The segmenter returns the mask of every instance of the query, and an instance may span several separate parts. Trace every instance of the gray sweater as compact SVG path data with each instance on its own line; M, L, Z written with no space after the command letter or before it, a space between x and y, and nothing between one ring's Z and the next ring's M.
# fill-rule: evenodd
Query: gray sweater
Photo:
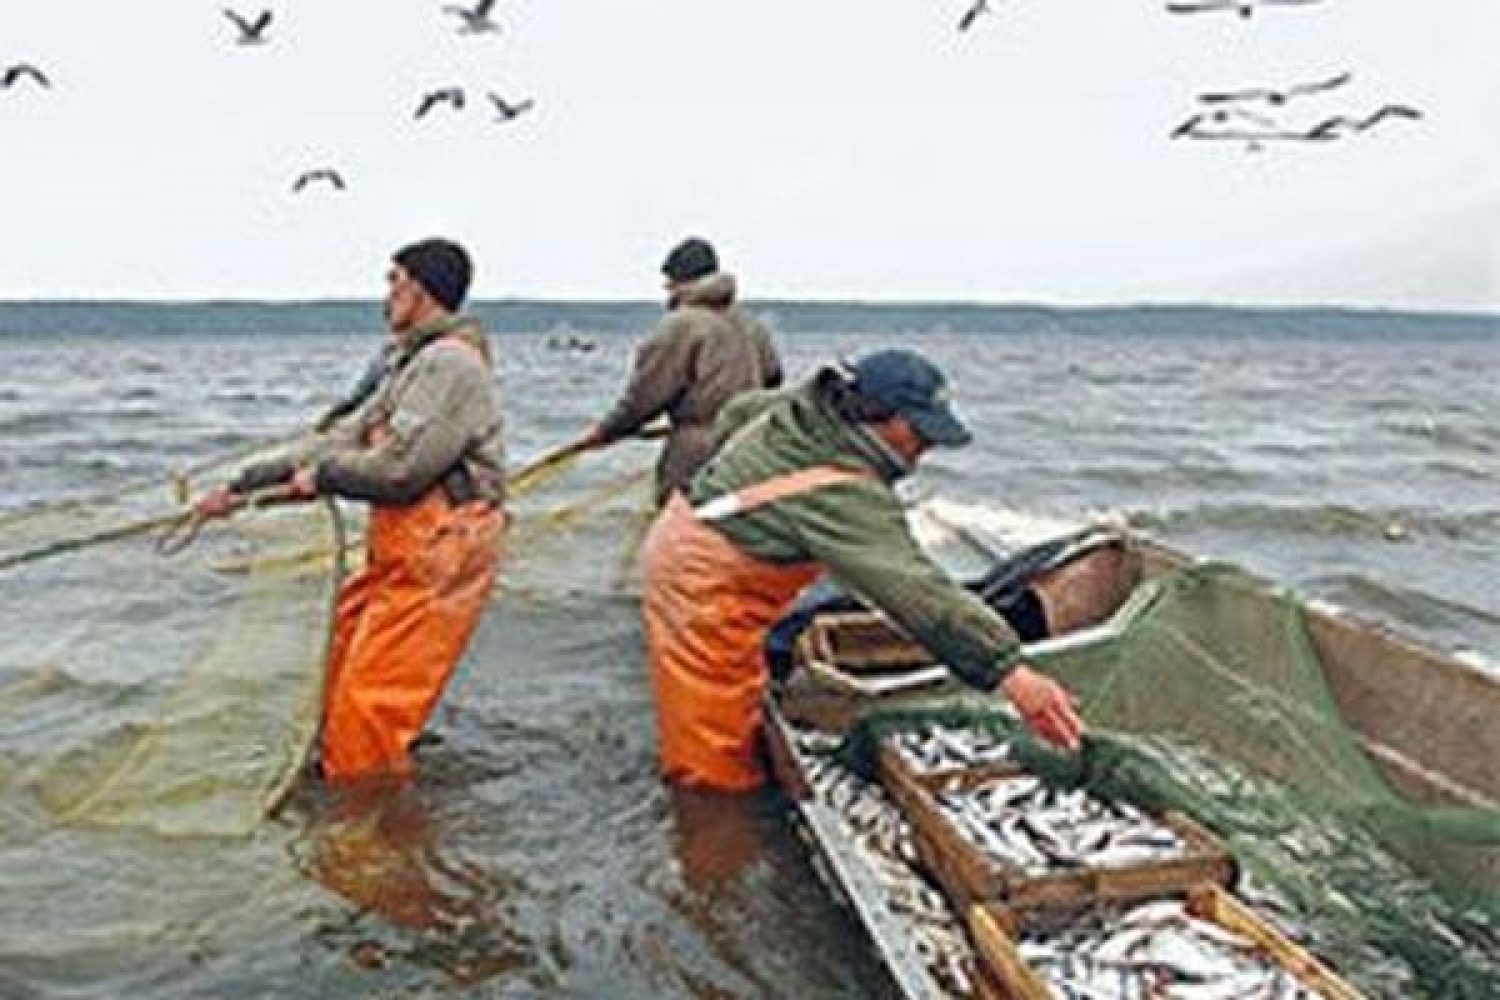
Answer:
M417 502L436 485L448 486L450 499L480 499L502 506L505 500L503 426L490 368L488 343L474 322L451 318L412 333L398 349L374 393L355 416L297 453L244 469L231 486L242 492L286 481L298 465L315 465L319 492L382 505L403 506Z

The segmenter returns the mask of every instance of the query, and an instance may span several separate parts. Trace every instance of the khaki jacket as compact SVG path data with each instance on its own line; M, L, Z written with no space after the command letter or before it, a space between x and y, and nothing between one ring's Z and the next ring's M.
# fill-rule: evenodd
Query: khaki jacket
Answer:
M607 441L630 435L663 413L670 419L671 429L656 469L657 503L662 504L674 489L683 489L712 453L717 442L713 426L722 407L733 397L747 390L778 387L783 379L782 365L766 326L735 304L736 286L733 276L717 272L685 287L678 306L666 315L648 339L638 347L630 380L614 407L600 423L599 430Z
M343 440L334 440L316 464L319 491L378 504L407 505L415 502L436 485L444 485L453 501L483 500L502 506L505 500L504 452L499 404L491 373L490 346L474 321L457 319L414 333L399 352L372 399L364 406Z

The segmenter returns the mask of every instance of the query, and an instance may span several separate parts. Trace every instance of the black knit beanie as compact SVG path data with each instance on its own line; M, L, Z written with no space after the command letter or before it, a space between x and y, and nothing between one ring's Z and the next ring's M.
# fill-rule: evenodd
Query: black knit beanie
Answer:
M719 266L716 254L712 246L704 239L694 237L684 240L672 249L662 266L662 270L668 279L675 283L685 283L715 273Z
M399 265L439 303L450 312L458 311L467 294L472 276L472 264L466 251L459 244L443 239L435 238L421 241L404 247L393 256L393 261Z

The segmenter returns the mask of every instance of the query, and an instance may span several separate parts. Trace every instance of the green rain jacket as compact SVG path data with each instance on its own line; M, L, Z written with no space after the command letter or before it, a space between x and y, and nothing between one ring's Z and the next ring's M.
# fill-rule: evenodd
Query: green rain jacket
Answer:
M869 478L828 486L708 523L747 554L775 564L818 562L842 585L888 616L899 628L972 686L991 691L1019 660L1019 640L1004 619L946 574L921 548L911 532L892 484L911 470L876 434L844 420L831 408L813 383L789 390L749 392L738 397L722 410L718 426L725 444L693 480L687 495L694 507L773 477L818 465L829 465L869 473Z

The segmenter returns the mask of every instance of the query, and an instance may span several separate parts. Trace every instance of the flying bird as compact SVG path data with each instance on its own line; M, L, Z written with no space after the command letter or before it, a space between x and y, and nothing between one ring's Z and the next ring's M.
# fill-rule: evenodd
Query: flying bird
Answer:
M1261 101L1278 106L1283 105L1293 98L1332 90L1347 84L1352 80L1352 73L1346 71L1325 79L1296 84L1281 90L1266 87L1248 88L1233 91L1213 92L1198 95L1198 101L1207 104L1218 104L1245 101Z
M958 32L966 32L972 27L980 15L986 13L992 13L992 9L989 4L989 0L974 0L972 6L967 9L958 22L957 28Z
M450 104L454 110L462 110L465 105L465 96L461 87L453 86L430 91L422 96L414 115L419 120L440 103Z
M1420 110L1404 105L1392 105L1388 104L1362 119L1349 116L1334 116L1316 124L1307 133L1308 139L1331 139L1367 130L1388 117L1395 117L1417 120L1425 116Z
M23 79L30 79L39 86L46 88L51 88L50 79L33 65L21 63L12 65L6 68L0 78L0 89L8 89L16 85Z
M252 21L234 10L225 7L222 12L235 25L239 32L237 45L252 45L263 44L267 41L265 33L273 18L272 10L264 10Z
M459 29L460 34L477 34L499 32L500 28L490 17L490 13L495 5L495 0L478 0L472 9L456 5L447 5L442 8L443 12L452 14L462 19L463 24Z
M1243 18L1249 18L1259 6L1304 6L1322 2L1322 0L1174 0L1170 0L1166 5L1167 12L1174 14L1190 14L1235 11Z
M346 184L340 173L333 169L321 168L303 172L295 180L291 188L294 194L300 193L312 184L321 182L331 185L335 190L340 191L346 190Z
M1170 135L1171 139L1186 138L1218 138L1223 132L1205 133L1201 127L1206 125L1223 126L1236 122L1244 122L1263 129L1274 129L1276 122L1270 117L1236 108L1230 109L1218 109L1193 115L1181 123Z
M507 103L505 99L497 94L489 91L488 96L495 107L498 115L498 121L507 122L532 109L535 103L534 99L525 99L513 104Z

